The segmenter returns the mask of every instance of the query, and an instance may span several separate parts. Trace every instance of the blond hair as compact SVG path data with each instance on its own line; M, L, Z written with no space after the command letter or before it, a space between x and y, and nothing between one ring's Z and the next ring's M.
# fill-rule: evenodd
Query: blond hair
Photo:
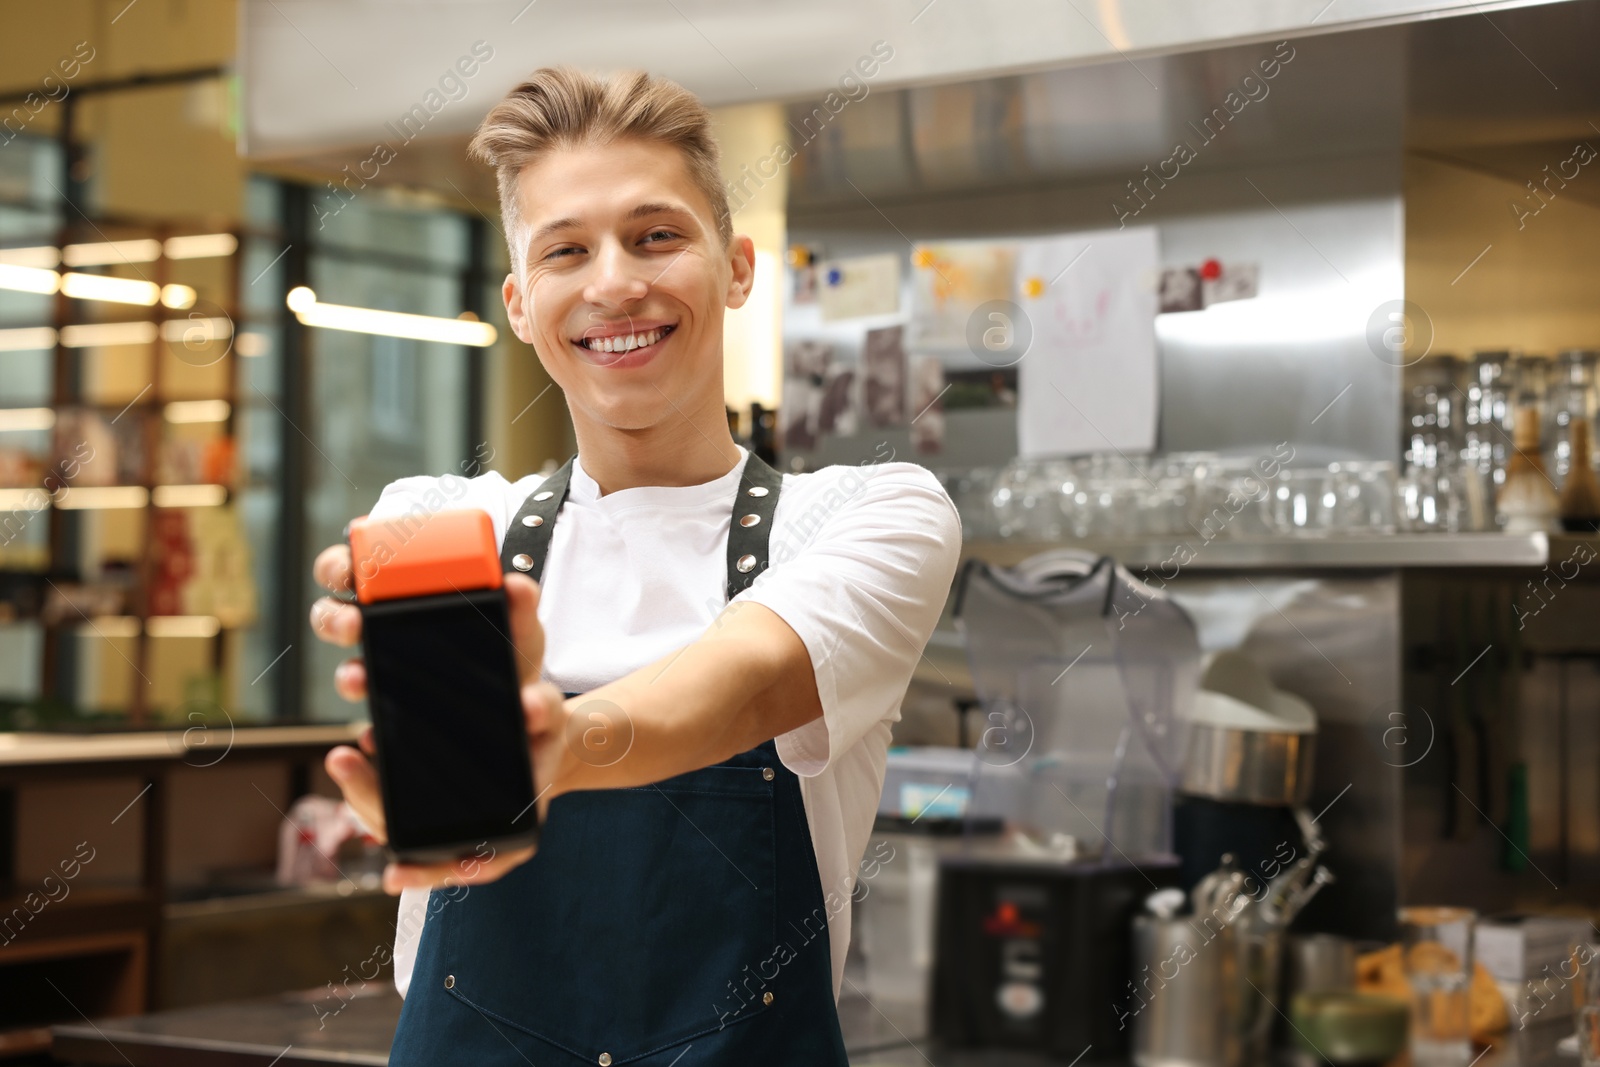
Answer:
M733 235L731 211L721 175L717 143L711 133L711 115L697 97L675 82L640 71L625 71L602 79L567 66L540 68L508 93L486 116L468 146L468 156L495 167L502 212L511 259L520 276L525 251L521 246L522 221L517 200L517 180L522 169L552 149L606 144L624 138L668 144L682 151L692 182L704 194L712 210L719 238L725 247Z

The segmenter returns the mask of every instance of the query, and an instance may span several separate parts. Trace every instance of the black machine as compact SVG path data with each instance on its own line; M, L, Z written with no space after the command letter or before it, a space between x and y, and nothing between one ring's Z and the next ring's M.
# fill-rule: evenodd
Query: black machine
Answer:
M359 518L349 527L354 583L362 617L368 693L390 850L403 860L434 862L534 843L537 831L532 769L501 567L489 515L479 511L453 511L386 523Z

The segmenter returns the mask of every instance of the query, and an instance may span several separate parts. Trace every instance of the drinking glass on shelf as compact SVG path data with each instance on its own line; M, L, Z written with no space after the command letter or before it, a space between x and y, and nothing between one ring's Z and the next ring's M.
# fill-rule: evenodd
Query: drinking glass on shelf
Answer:
M1472 909L1447 907L1406 907L1399 910L1405 972L1413 992L1411 1051L1414 1067L1466 1067L1472 1060L1468 1000L1473 963L1473 933L1477 915Z
M1399 482L1396 495L1397 518L1402 529L1413 531L1439 531L1456 532L1484 527L1478 526L1474 516L1484 511L1482 500L1474 507L1473 501L1482 497L1478 486L1470 486L1466 483L1472 472L1457 464L1446 466L1415 466L1407 470Z
M1311 536L1325 534L1327 530L1333 495L1329 487L1329 470L1325 467L1287 468L1280 471L1273 485L1269 505L1270 522L1275 533L1282 536Z
M1600 944L1579 945L1578 951L1580 962L1579 972L1578 1005L1576 1024L1578 1048L1582 1067L1600 1067Z
M1393 464L1385 461L1346 461L1329 464L1322 502L1325 526L1339 534L1393 533L1396 527L1395 510L1395 495L1396 489Z

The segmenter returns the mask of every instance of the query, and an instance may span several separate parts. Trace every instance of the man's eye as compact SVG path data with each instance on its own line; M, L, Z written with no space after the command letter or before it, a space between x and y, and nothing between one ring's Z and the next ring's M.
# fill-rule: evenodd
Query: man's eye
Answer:
M663 229L659 229L650 233L644 238L648 242L653 242L668 241L676 239L678 235L672 231Z
M544 258L548 259L565 257L569 254L580 254L583 249L576 247L568 246L553 250Z

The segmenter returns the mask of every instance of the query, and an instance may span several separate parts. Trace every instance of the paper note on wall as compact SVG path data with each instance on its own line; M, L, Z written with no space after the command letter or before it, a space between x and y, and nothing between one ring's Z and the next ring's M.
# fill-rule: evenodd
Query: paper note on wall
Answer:
M975 313L983 306L1010 299L1013 288L1014 245L984 241L967 241L920 245L912 253L912 302L909 339L914 346L939 349L969 348L969 330Z
M823 322L845 319L898 313L900 306L900 256L892 253L824 262L818 269L819 279L817 298Z
M1022 243L1018 248L1016 301L1022 312L1017 329L1031 332L1026 353L1018 360L1018 454L1032 456L1118 451L1130 454L1153 451L1156 440L1158 393L1155 328L1158 248L1155 227L1128 228L1036 239Z

